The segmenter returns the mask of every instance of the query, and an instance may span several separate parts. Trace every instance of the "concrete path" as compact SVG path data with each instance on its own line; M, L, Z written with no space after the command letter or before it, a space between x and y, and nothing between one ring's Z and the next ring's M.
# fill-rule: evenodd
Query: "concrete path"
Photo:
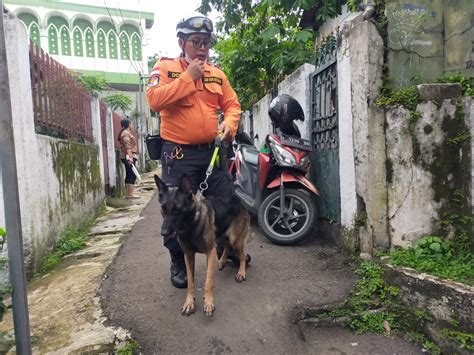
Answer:
M239 284L233 280L237 269L229 266L217 275L215 292L216 314L210 319L202 313L202 285L204 280L205 260L203 255L197 255L196 275L198 291L196 295L197 313L189 317L180 316L180 309L185 297L185 291L172 287L169 281L169 257L159 234L161 218L151 174L146 174L138 193L142 197L132 203L120 199L110 201L116 208L109 207L106 214L99 218L92 229L87 248L69 256L52 272L29 284L29 307L35 354L101 354L114 353L120 343L131 336L141 344L144 354L353 354L421 354L421 349L401 339L374 335L357 335L346 329L338 328L313 328L309 325L296 325L292 322L295 307L313 306L345 300L355 281L350 260L333 247L317 239L295 247L283 247L272 245L253 226L254 238L247 246L252 258L245 283ZM12 329L11 311L0 324L0 330Z
M68 256L51 272L28 283L28 300L33 349L34 354L81 354L85 353L96 354L112 353L119 343L130 336L125 329L104 326L105 319L102 313L98 291L106 270L112 261L123 242L128 238L134 225L142 218L140 214L155 193L155 186L151 174L146 174L144 181L138 189L139 200L113 199L109 202L117 208L107 207L106 213L96 220L91 230L86 248ZM13 335L12 312L8 311L0 325L0 331L8 330Z
M161 353L166 354L376 354L421 354L421 349L399 338L391 338L375 335L357 335L344 328L314 329L309 325L296 326L293 322L295 308L303 305L312 306L344 301L356 280L351 268L351 260L323 241L314 239L296 247L283 247L270 244L253 225L254 237L247 249L253 258L247 272L247 280L241 284L234 282L234 276L238 269L230 266L217 274L215 292L216 311L213 317L206 317L202 310L203 285L205 276L205 255L196 255L196 266L196 314L186 317L179 314L187 291L173 288L169 281L169 256L159 235L162 220L157 198L153 198L143 213L143 217L135 226L109 269L101 289L102 305L109 324L128 329L141 345L145 354Z

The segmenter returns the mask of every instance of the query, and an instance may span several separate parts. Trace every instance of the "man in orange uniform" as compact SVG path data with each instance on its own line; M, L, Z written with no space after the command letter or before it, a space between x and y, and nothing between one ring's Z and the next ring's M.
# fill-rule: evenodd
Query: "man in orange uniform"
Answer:
M174 59L162 58L156 63L151 73L146 94L150 108L156 112L160 111L160 133L163 140L162 153L162 179L170 186L177 186L183 174L189 175L196 190L203 180L214 150L214 141L219 131L222 133L221 139L228 142L232 140L237 130L241 112L240 105L236 94L230 85L224 73L218 68L207 62L213 29L213 23L201 13L180 20L176 28L179 45L182 51L180 57ZM183 254L174 233L167 228L162 227L161 233L164 238L164 245L169 249L171 258L171 282L175 287L184 288L187 284ZM233 185L229 172L215 168L207 181L209 186L204 195L227 196L233 195ZM218 126L218 109L224 112L224 121Z

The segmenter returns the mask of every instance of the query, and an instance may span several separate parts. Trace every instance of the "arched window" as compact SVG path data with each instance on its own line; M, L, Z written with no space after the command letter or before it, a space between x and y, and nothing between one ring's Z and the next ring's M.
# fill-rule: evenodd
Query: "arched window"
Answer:
M17 16L24 25L30 38L33 42L39 46L40 46L40 33L39 29L38 20L36 16L32 14L28 13L21 13L17 15Z
M35 44L39 46L41 45L40 40L40 33L38 24L36 22L32 22L30 26L29 33L31 39Z
M112 59L118 59L117 39L117 37L115 31L111 30L108 34L109 55L109 57Z
M138 60L138 61L142 60L142 50L140 37L138 33L134 33L132 36L132 56L134 60Z
M85 38L86 52L86 56L89 57L95 57L95 44L94 37L92 29L88 28L85 32Z
M141 47L141 37L137 27L133 25L129 24L123 24L120 28L121 52L121 59L126 59L141 60L141 54L142 56ZM127 38L126 42L121 40ZM125 50L127 51L125 54Z
M69 30L66 26L62 26L60 30L61 44L61 54L66 56L70 56L71 54L71 42Z
M99 29L97 33L97 45L98 57L101 58L105 58L107 57L106 48L107 48L106 41L106 36L103 30L101 29Z
M117 50L117 41L115 27L112 23L104 21L100 21L97 25L97 49L99 58L106 58L108 54L108 56L113 59L118 59Z
M64 55L71 55L71 47L69 29L68 23L64 17L58 16L53 16L48 19L48 36L49 44L48 53L56 55L60 54ZM60 53L59 48L61 48L61 53Z
M124 32L123 31L120 35L120 54L121 52L120 58L123 60L128 60L130 57L130 46L129 39L128 35Z
M87 20L82 18L74 19L73 25L75 29L74 36L75 43L74 45L81 48L80 56L84 56L84 50L87 57L95 57L95 43L94 39L92 23ZM80 38L78 37L76 41L76 33L80 33ZM78 31L75 31L77 27Z
M58 37L58 32L55 26L53 24L49 26L48 30L48 34L49 44L48 53L53 55L57 55L59 54Z
M73 31L74 54L76 56L82 57L84 55L83 46L83 35L81 30L79 27L75 27Z

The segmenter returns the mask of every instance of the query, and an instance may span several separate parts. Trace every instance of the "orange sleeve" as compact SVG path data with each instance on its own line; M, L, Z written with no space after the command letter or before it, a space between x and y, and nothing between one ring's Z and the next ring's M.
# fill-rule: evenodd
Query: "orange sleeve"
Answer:
M234 137L237 131L240 119L241 113L241 107L236 94L224 74L224 78L222 88L223 94L221 99L220 106L224 114L224 122L228 125L232 132L232 134Z
M159 71L159 83L155 86L149 86L146 91L147 100L150 107L153 111L158 112L167 106L173 104L179 100L197 91L191 76L186 70L176 79L168 78L168 70L161 60L155 64L152 73Z

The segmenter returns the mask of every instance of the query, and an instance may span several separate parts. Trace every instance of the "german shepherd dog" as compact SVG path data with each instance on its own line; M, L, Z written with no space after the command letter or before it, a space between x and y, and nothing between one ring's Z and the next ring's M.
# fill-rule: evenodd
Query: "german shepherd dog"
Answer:
M159 192L159 201L161 205L164 229L170 228L175 231L180 245L184 253L188 286L186 300L180 312L184 315L192 315L195 311L195 292L194 277L195 253L205 253L207 257L207 271L204 290L204 313L208 316L212 316L215 310L213 293L216 268L223 269L231 246L240 258L239 269L235 277L236 282L243 282L246 278L246 258L244 247L250 229L250 216L235 195L226 199L220 198L198 198L193 192L190 179L187 175L182 176L178 187L168 187L156 174L154 178ZM217 257L216 244L222 245L224 252L218 261Z

